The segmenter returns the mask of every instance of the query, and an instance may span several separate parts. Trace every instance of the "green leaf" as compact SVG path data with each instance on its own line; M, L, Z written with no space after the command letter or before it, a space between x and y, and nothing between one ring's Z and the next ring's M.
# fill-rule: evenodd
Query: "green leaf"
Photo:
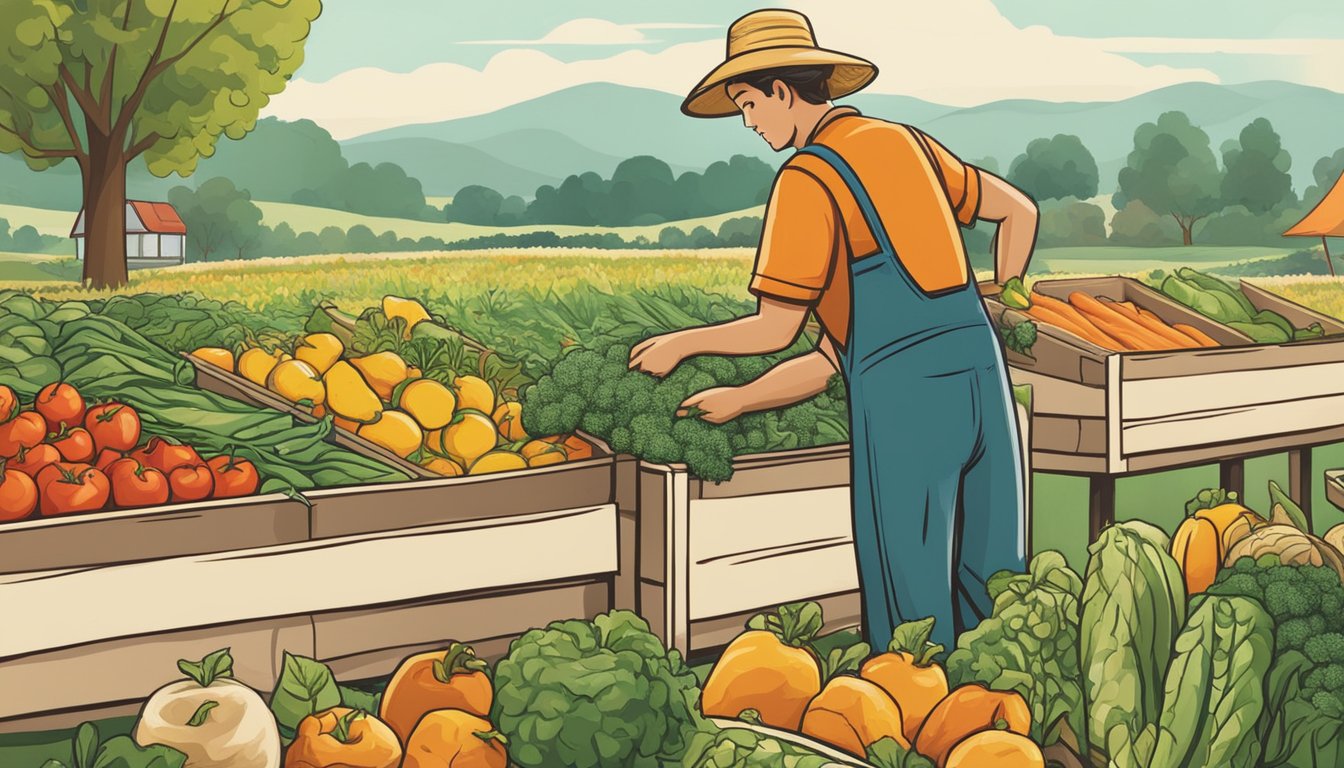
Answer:
M295 737L298 724L306 717L339 705L341 701L341 694L331 670L324 664L313 659L285 652L283 670L271 700L270 707L277 720L283 744L288 745Z
M339 717L331 735L338 741L344 744L350 743L349 727L356 720L366 717L369 713L359 710L352 710Z
M381 694L368 692L347 686L338 685L341 706L352 709L363 710L370 713L377 713L380 709Z
M1269 480L1269 490L1271 505L1281 506L1293 525L1303 532L1310 533L1311 528L1306 516L1301 507L1273 480Z
M178 660L178 667L186 676L202 687L209 687L216 679L232 677L232 671L233 661L228 647L209 654L201 662L193 662L185 660Z
M865 642L860 642L847 647L831 649L823 661L821 670L823 679L823 683L841 674L856 672L862 663L870 654L871 650L869 645Z
M1187 517L1193 516L1197 511L1212 509L1223 504L1237 501L1237 494L1233 492L1228 492L1222 489L1204 489L1186 503L1185 508Z
M213 700L209 700L202 703L188 721L187 725L193 727L198 727L204 723L210 711L219 706L219 702Z
M184 768L187 757L184 753L170 747L158 744L142 747L135 743L131 737L122 735L113 738L104 743L92 768Z
M73 746L73 755L75 768L92 768L95 760L100 739L98 729L94 723L87 722L80 725L76 734Z

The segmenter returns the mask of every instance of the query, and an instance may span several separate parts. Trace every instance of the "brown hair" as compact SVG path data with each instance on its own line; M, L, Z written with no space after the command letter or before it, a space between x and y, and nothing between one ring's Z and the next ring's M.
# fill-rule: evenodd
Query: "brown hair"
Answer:
M796 92L801 99L810 104L822 104L830 100L829 81L834 70L833 66L805 66L783 67L743 74L728 81L725 85L744 84L768 94L771 93L775 81L781 81Z

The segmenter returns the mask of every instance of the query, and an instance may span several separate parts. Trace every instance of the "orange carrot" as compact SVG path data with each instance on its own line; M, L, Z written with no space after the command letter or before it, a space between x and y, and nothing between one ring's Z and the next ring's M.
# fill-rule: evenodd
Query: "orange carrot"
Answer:
M1172 328L1155 315L1151 315L1139 312L1132 303L1113 302L1107 299L1103 302L1153 333L1183 348L1191 348L1201 346L1199 342L1185 334Z
M1141 351L1175 349L1176 345L1152 333L1110 306L1103 304L1094 297L1079 291L1073 291L1069 297L1069 303L1073 305L1103 330L1115 337L1130 350Z
M1089 323L1084 326L1072 319L1060 314L1053 309L1037 304L1026 310L1027 314L1037 320L1059 328L1100 347L1114 351L1124 350L1124 346Z
M1198 342L1204 347L1217 347L1221 345L1202 331L1190 325L1177 323L1172 325L1174 328L1189 336Z

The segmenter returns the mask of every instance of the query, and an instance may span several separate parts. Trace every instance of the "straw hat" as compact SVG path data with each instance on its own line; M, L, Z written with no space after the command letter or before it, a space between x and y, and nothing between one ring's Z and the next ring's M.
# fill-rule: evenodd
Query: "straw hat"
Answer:
M728 31L726 61L709 73L693 90L682 105L683 113L695 117L722 117L736 114L740 111L727 94L726 82L746 74L784 67L812 66L834 66L834 71L828 82L830 98L838 98L859 90L871 82L877 74L877 67L867 60L818 47L809 19L805 15L791 10L767 9L749 13L733 23Z

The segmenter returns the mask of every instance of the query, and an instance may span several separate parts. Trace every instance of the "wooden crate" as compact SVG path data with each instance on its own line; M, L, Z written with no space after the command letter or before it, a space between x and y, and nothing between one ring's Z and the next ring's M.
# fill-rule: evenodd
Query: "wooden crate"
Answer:
M1344 511L1344 469L1336 469L1325 472L1325 483L1327 498L1331 503L1342 511Z
M1013 381L1033 385L1035 397L1032 449L1035 470L1094 475L1119 475L1213 462L1235 455L1248 455L1344 439L1344 392L1338 383L1344 375L1344 338L1258 346L1242 334L1206 318L1132 279L1114 277L1037 282L1034 290L1064 300L1073 290L1139 304L1169 323L1184 322L1200 329L1226 347L1154 352L1110 352L1043 323L1031 358L1009 352ZM985 300L995 320L1005 309L996 300ZM1274 305L1281 313L1288 303L1279 297Z
M667 644L690 656L721 647L742 631L746 619L761 610L790 602L813 599L822 605L828 631L859 626L861 615L858 577L853 544L849 445L841 445L736 457L733 478L721 484L693 479L683 464L663 465L631 460L618 464L616 499L626 524L621 572L616 587L616 606L636 609ZM1019 404L1018 416L1026 446L1031 429L1028 411Z
M184 351L181 356L191 363L195 371L195 386L236 400L274 409L289 414L302 423L312 423L318 420L309 410L289 401L245 378L207 362ZM375 458L406 473L413 478L437 478L441 476L401 457L383 447L355 434L340 428L332 428L328 438L340 447Z

